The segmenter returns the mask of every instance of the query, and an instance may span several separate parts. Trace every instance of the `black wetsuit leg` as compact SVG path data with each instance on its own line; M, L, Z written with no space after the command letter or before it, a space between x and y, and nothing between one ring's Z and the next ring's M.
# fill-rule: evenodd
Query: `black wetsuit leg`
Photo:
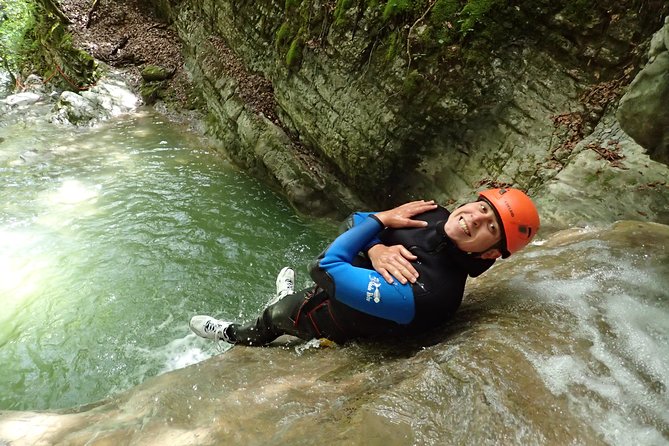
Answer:
M231 341L236 344L257 346L269 344L279 336L287 334L306 340L317 338L326 338L338 343L343 343L354 338L390 335L398 330L398 325L391 321L385 320L365 314L329 298L323 290L307 289L285 297L275 304L267 307L257 319L245 324L233 324L225 331Z
M295 320L300 309L306 300L313 295L313 289L306 289L284 297L276 303L266 308L256 320L243 324L232 324L225 332L233 343L245 345L267 345L280 336L286 334L298 337L305 340L313 339L318 334L306 324L295 324Z

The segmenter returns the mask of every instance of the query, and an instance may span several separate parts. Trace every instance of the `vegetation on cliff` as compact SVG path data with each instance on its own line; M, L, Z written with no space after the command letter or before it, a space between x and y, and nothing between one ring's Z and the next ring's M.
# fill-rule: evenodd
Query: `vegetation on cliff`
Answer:
M15 74L19 69L22 64L22 55L28 53L24 37L26 33L34 24L34 15L32 6L29 2L0 0L0 61L5 71L16 81Z
M66 28L68 21L57 3L50 0L0 2L0 9L3 15L0 27L0 57L5 68L14 78L19 87L23 78L30 74L38 74L43 78L45 83L50 83L60 89L77 91L95 83L97 64L91 56L73 45L72 37Z
M644 42L660 25L663 16L669 13L669 4L656 0L647 1L541 0L531 2L490 0L287 0L283 3L283 14L273 42L281 60L294 73L316 58L346 55L349 59L340 61L364 89L367 84L379 85L376 79L383 78L382 87L387 94L386 104L396 116L406 117L409 124L393 134L392 144L382 140L371 147L350 140L345 152L332 155L348 176L347 182L365 193L376 183L392 183L421 157L430 138L441 135L444 128L453 128L452 145L458 145L467 122L510 100L515 82L513 72L524 70L529 55L541 52L562 65L583 89L583 109L565 111L580 130L564 136L572 145L590 132L608 105L619 97L620 92L642 65L645 54ZM369 157L379 146L384 147L383 157ZM556 127L563 127L564 119L554 118ZM364 173L351 172L351 166L359 167ZM604 92L593 101L592 92Z
M413 68L428 80L440 80L437 71L448 67L453 61L475 63L489 60L491 48L512 44L519 38L553 39L545 43L566 57L578 57L577 47L585 35L600 41L606 38L606 30L617 23L632 19L640 21L642 29L655 30L668 6L659 0L635 0L598 2L593 0L540 0L529 3L518 1L484 0L285 0L284 23L276 33L276 46L285 50L287 64L294 67L301 59L298 51L327 44L326 38L332 28L367 33L374 37L372 46L366 49L360 58L371 57L376 53L382 53L387 62L399 56L405 60L407 73L411 73ZM581 62L610 66L616 60L607 60L607 54L594 52ZM562 28L558 36L547 36L547 30L552 27ZM635 36L629 36L630 42L620 41L633 49Z

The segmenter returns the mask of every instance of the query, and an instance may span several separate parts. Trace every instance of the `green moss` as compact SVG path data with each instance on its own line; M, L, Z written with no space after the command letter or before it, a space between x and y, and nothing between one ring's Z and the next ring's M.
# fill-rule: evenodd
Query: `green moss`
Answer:
M430 21L435 24L442 24L447 21L451 21L455 19L457 14L460 10L461 6L459 0L437 0L432 8L430 12Z
M354 0L337 0L334 11L335 26L341 26L345 24L346 20L345 14L347 10L351 8L354 4Z
M307 41L310 48L331 44L337 45L336 41L326 41L325 37L336 39L350 34L346 32L348 26L355 34L362 21L364 28L360 31L374 39L373 47L360 54L360 65L368 66L375 62L386 63L395 62L398 57L405 58L408 66L422 71L426 78L438 80L439 66L443 64L462 63L466 65L486 63L491 46L508 40L510 31L530 37L538 18L546 18L561 11L568 15L582 14L584 9L593 8L593 0L537 0L531 4L498 0L340 0L329 2L330 8L324 8L322 1L306 0L285 0L284 21L276 32L275 46L286 63L290 62L291 67L298 66ZM338 32L330 32L331 25ZM357 8L356 13L352 15L352 8ZM411 60L404 55L410 54Z
M25 74L35 73L43 77L56 87L66 90L78 91L86 88L95 83L97 76L97 65L95 61L89 54L74 47L71 35L67 31L57 15L36 2L33 13L34 21L32 27L26 32L24 40L21 71Z
M419 92L422 84L424 80L423 76L419 72L419 71L414 69L405 76L403 83L403 93L408 96L411 96Z
M174 73L174 71L161 66L151 65L147 65L141 70L140 74L145 82L157 82L166 80L170 78Z
M275 45L276 48L279 49L283 47L291 40L293 36L293 32L292 27L288 22L284 22L276 32Z
M392 32L388 38L386 43L385 60L390 61L394 59L397 55L404 42L403 35L400 30L395 30L397 31Z
M460 13L461 20L460 31L465 35L474 30L475 26L479 23L483 21L488 12L495 6L500 5L501 1L499 0L469 0Z
M597 10L596 7L596 2L592 0L570 0L565 6L562 12L566 19L572 22L578 23L591 16L592 12Z
M164 82L144 82L140 87L140 93L145 103L150 105L155 103L158 99L164 99L166 94L165 88L166 86Z
M285 61L287 66L291 68L297 67L301 62L302 58L302 54L304 43L301 37L297 36L299 37L294 38L286 55Z
M286 0L285 3L285 10L288 11L292 9L298 8L303 2L302 0Z
M18 72L20 67L23 63L26 56L29 52L25 39L26 33L33 27L35 22L34 13L34 7L30 2L18 0L6 1L0 0L0 60L5 70L11 74Z
M412 2L409 0L389 0L386 4L383 10L382 17L383 21L387 22L392 18L405 13L411 10L412 6Z

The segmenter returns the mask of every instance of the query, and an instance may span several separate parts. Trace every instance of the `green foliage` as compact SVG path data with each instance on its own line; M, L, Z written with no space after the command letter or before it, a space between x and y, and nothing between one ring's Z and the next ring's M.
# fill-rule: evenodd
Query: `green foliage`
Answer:
M387 21L394 17L407 12L412 8L412 4L411 0L389 0L386 4L382 14L383 21Z
M468 0L467 4L463 8L460 13L461 24L460 29L461 33L465 35L474 30L474 27L479 23L483 21L487 13L495 6L499 5L501 0Z
M21 62L21 71L29 73L35 73L45 78L45 83L48 79L59 88L76 91L87 87L95 82L97 66L94 59L87 53L78 49L73 46L72 37L55 14L51 13L40 3L36 1L32 27L26 31L25 38L26 51Z
M17 72L22 63L23 57L27 52L25 37L26 32L33 27L35 22L32 3L19 0L0 0L0 58L4 68L11 72Z

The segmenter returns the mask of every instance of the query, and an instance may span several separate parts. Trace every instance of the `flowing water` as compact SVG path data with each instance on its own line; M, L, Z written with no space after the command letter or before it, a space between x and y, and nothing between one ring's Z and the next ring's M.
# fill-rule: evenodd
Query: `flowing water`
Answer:
M297 216L288 204L262 184L231 166L197 137L149 112L112 121L92 129L62 128L43 122L44 111L38 105L3 117L0 130L0 409L45 409L69 407L95 401L142 382L145 378L193 363L217 353L216 347L191 335L186 324L192 315L201 313L239 320L249 318L261 309L272 293L275 275L283 265L293 265L306 282L305 266L333 234L332 226Z
M305 266L336 233L332 224L300 218L277 195L228 164L189 133L149 112L113 121L90 130L63 129L44 123L37 106L1 119L0 140L0 444L218 444L522 445L668 445L669 437L669 226L626 221L610 227L566 231L542 240L469 283L462 308L445 328L416 339L321 348L311 342L285 348L234 348L216 357L217 347L188 333L187 320L195 313L209 313L228 319L248 319L263 307L274 287L274 276L284 264L298 268L298 286L308 284ZM109 400L67 411L18 412L1 410L68 408L110 396Z

